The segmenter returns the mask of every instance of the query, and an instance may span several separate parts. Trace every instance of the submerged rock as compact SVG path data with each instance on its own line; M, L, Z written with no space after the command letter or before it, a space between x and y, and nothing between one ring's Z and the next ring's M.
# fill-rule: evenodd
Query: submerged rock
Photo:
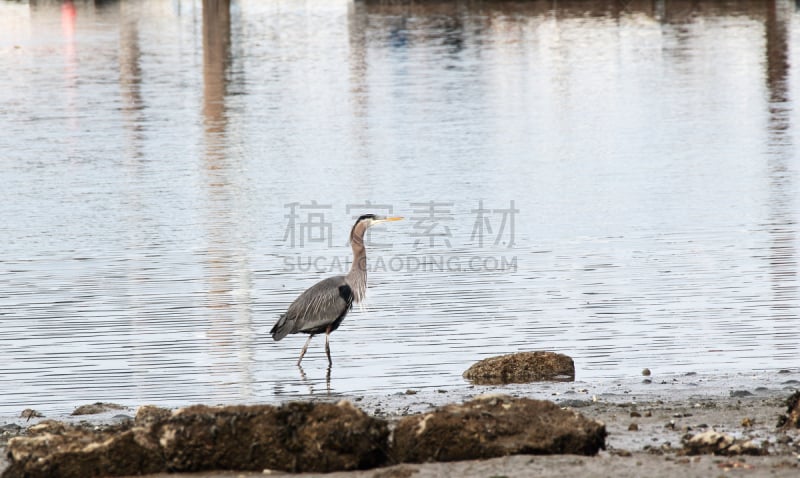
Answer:
M569 356L553 352L538 351L534 352L523 352L484 359L472 365L463 375L463 377L478 385L492 385L514 383L525 383L539 381L574 381L575 377L574 362Z
M326 472L376 467L386 462L389 432L387 423L367 415L347 402L337 404L317 403L290 403L280 406L230 406L222 407L192 406L172 412L154 407L142 407L133 422L102 430L46 421L29 428L29 436L12 438L7 449L10 465L3 474L3 478L72 477L87 478L105 476L133 475L171 471L193 471L218 469L241 470L272 469L297 472Z
M787 405L787 411L786 415L780 415L777 427L785 429L800 428L800 391L797 391L788 398L786 403Z
M588 419L575 412L564 410L552 402L522 398L518 399L502 395L487 395L459 405L448 405L430 413L412 416L400 420L394 432L392 455L395 462L453 461L490 458L518 454L570 454L593 455L605 447L606 430L603 423Z
M73 416L86 415L98 414L113 410L124 410L126 407L112 403L95 402L97 403L91 404L83 405L76 408L72 413Z
M767 454L765 450L755 445L752 441L736 439L729 435L711 430L694 435L688 439L684 439L682 455L698 455L707 454L731 456L734 455L763 455Z

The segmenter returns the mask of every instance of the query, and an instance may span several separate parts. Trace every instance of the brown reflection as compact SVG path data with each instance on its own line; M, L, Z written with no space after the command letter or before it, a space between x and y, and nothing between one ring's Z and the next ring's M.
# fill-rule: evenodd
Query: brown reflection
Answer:
M253 359L253 335L249 297L235 297L235 290L247 291L251 290L251 279L237 231L235 192L237 188L236 168L228 148L228 132L229 120L227 104L230 71L232 62L231 45L232 32L231 25L230 0L203 0L202 20L203 70L203 97L202 110L205 153L204 158L206 202L205 208L208 246L204 252L203 260L206 265L207 307L211 309L212 325L207 335L217 347L218 354L237 361L243 376L240 382L245 389L242 393L246 396L252 393L250 386L254 382L251 370ZM225 363L220 363L218 369L224 375L228 369ZM231 334L232 329L238 330L242 334Z
M207 221L210 227L209 233L210 245L206 258L210 271L207 277L209 281L209 306L215 309L229 308L232 289L229 280L232 276L229 237L226 230L229 223L228 217L230 205L230 182L225 146L227 124L226 107L226 74L230 61L230 38L231 34L230 13L230 0L203 0L203 78L204 82L203 99L203 113L205 148L205 167L207 174L207 188L210 216ZM227 340L222 333L221 338Z
M229 238L227 230L229 209L231 200L229 170L225 149L225 137L227 122L225 103L226 95L226 73L230 60L230 0L203 0L202 24L203 28L203 114L205 149L205 168L207 175L206 189L208 194L208 210L210 217L205 220L209 226L209 247L205 259L210 270L206 277L209 282L208 293L209 307L216 309L228 309L231 305L230 296L233 290L229 282L232 276ZM219 339L227 341L231 338L221 333Z
M141 92L142 73L141 68L141 53L138 26L138 22L135 16L125 15L124 10L121 16L119 50L119 79L120 93L122 100L122 112L128 136L128 158L139 159L143 156L142 148L143 140L143 115L144 103Z
M363 2L354 2L349 5L348 16L348 37L350 49L349 62L350 84L350 102L353 113L352 133L358 150L355 156L359 160L368 160L369 154L368 136L369 132L368 126L369 84L367 77L367 34L368 22Z
M230 43L231 33L230 0L203 0L203 76L204 82L203 113L205 125L206 138L215 141L214 133L224 133L226 129L225 106L226 84L226 74L230 61Z
M768 162L770 173L770 189L768 227L771 239L768 257L773 295L772 306L775 319L788 319L793 322L797 320L800 297L798 293L798 266L796 245L796 226L793 208L795 185L792 171L788 164L794 157L794 147L791 135L791 108L788 77L790 69L789 55L790 39L789 25L791 14L790 7L787 2L767 1L765 24L765 77L769 100L769 113L767 126L768 146ZM793 331L794 327L788 326Z

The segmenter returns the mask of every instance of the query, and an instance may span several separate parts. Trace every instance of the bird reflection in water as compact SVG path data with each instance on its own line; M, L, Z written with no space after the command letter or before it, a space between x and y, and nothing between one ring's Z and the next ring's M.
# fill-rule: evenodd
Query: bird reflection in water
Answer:
M297 366L300 373L301 382L308 387L308 394L313 396L314 392L314 382L309 380L305 371L300 363L298 363ZM331 374L332 366L329 364L326 371L326 394L329 395L331 394Z

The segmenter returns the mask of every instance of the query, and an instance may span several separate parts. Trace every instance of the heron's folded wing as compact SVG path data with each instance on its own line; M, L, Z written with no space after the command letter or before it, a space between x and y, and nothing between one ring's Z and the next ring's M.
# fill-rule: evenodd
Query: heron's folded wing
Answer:
M352 293L343 276L335 276L319 282L301 294L290 306L286 314L287 325L291 324L291 333L302 332L309 332L322 333L327 326L332 324L350 309L352 302Z

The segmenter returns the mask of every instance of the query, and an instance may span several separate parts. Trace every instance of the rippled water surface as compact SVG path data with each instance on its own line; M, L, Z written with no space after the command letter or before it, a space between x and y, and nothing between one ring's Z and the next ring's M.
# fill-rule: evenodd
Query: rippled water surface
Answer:
M796 93L800 87L800 16L793 2L559 2L419 2L281 1L147 0L124 2L0 2L0 412L67 410L76 404L99 400L123 403L272 402L307 394L355 394L460 386L462 371L479 358L516 351L550 349L572 355L581 381L637 375L644 366L659 372L712 371L736 372L800 366L798 115ZM401 214L407 219L371 230L368 304L354 310L331 338L334 364L328 385L322 337L315 337L301 373L294 364L305 336L273 342L266 332L294 298L320 278L346 270L350 252L346 238L355 216L365 212Z

